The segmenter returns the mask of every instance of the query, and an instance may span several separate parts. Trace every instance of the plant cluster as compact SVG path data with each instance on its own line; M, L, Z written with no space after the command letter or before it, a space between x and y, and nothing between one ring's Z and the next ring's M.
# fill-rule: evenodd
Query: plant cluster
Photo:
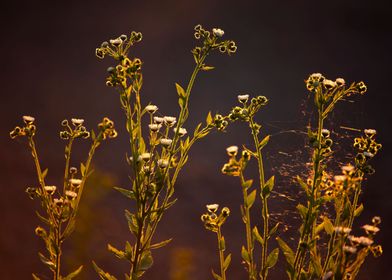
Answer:
M204 62L214 50L230 55L236 52L237 47L234 41L222 39L224 31L216 27L209 31L198 25L194 28L194 37L202 43L191 51L196 64L186 87L175 83L180 111L176 114L162 114L156 104L143 103L141 96L143 80L141 59L130 55L131 47L142 40L142 34L134 31L102 43L95 51L97 58L111 57L115 64L107 69L106 85L115 89L118 93L121 108L124 112L129 142L129 148L126 154L130 175L129 187L115 189L132 201L132 210L125 209L125 215L132 238L120 249L108 244L107 248L118 258L129 262L129 271L124 275L127 280L139 280L153 264L152 250L166 246L172 239L156 242L154 236L165 212L176 203L175 187L178 176L188 160L190 150L194 144L214 130L224 131L230 123L243 122L248 126L252 142L252 147L229 146L226 150L229 158L222 168L222 174L239 178L243 200L240 210L244 228L245 241L240 252L249 280L268 279L269 271L277 264L280 250L286 259L286 271L289 279L355 279L367 256L371 253L376 257L382 254L381 246L375 244L375 235L379 232L380 217L374 217L371 224L363 225L364 236L356 236L352 234L355 219L365 208L359 202L365 177L374 173L371 160L381 148L381 144L377 143L375 129L365 129L363 135L354 139L356 154L352 161L341 167L341 174L334 174L334 166L333 135L326 127L326 121L338 102L354 95L363 95L368 87L362 82L347 85L344 79L329 80L319 73L311 74L305 82L307 89L313 97L317 115L317 125L308 129L308 143L312 154L308 178L297 177L297 181L304 193L303 201L296 206L300 217L299 236L294 249L282 239L276 236L280 223L273 223L270 218L269 202L275 183L273 174L267 180L263 162L263 151L270 139L269 135L261 136L261 125L255 119L256 114L269 102L265 96L251 97L247 94L238 95L238 104L226 115L208 113L204 123L199 123L189 134L186 125L189 114L190 97L196 78L200 72L215 69ZM39 186L26 188L29 196L40 201L42 213L36 213L45 226L36 227L36 234L43 239L47 250L46 255L39 253L41 260L52 271L54 280L72 279L81 272L82 266L66 276L61 276L62 244L75 228L78 210L86 181L91 172L91 162L96 149L105 139L117 137L113 122L106 117L98 126L98 133L87 130L82 119L63 120L60 138L67 141L65 152L65 169L62 189L45 183L47 169L42 171L34 140L36 132L35 118L24 115L24 126L15 128L10 134L11 138L22 136L27 138L37 172ZM226 242L222 232L222 227L231 212L226 206L218 213L219 204L209 204L201 219L206 229L217 234L220 274L212 271L213 277L218 280L225 280L231 261L231 253L225 256ZM74 140L79 138L92 140L87 160L79 168L71 167L71 152ZM258 180L248 179L245 174L248 164L253 159L257 160ZM261 207L261 226L252 220L252 207L259 200ZM92 263L100 279L115 280L115 276ZM275 238L279 246L274 248ZM41 278L33 274L34 279ZM320 244L328 244L325 248Z

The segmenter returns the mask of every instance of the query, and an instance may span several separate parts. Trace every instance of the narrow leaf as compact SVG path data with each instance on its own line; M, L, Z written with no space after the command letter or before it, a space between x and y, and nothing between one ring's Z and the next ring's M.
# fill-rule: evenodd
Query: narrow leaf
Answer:
M180 98L184 98L186 97L186 93L184 89L177 83L175 83L176 88L178 95Z
M153 264L153 257L152 259L151 251L144 251L142 255L140 263L138 269L140 271L145 271L149 269Z
M307 213L308 209L309 208L307 208L303 205L302 204L298 204L296 207L302 219L305 220L306 218Z
M267 258L266 265L269 269L270 268L274 267L277 262L279 254L279 249L277 248L275 248L268 256Z
M256 190L254 190L247 196L246 200L246 204L248 208L251 208L254 203L256 196Z
M324 222L324 228L327 233L327 234L332 235L334 231L334 226L328 217L325 216L324 219L323 224Z
M281 238L277 237L276 240L277 240L280 247L287 261L290 266L293 266L294 260L294 254L292 250L287 244L287 243L282 240Z
M172 241L172 238L169 239L158 243L156 243L150 246L150 249L157 249L165 246Z
M223 266L224 271L226 271L228 268L231 262L231 254L230 254L225 258Z
M242 246L241 253L241 255L244 261L249 264L250 262L250 257L248 253L248 252L244 246Z
M108 244L107 247L108 250L113 253L116 257L120 259L124 259L125 257L125 252L124 252L120 250L119 250L110 244Z
M34 280L40 280L40 278L33 273L32 276Z
M264 241L259 232L256 226L255 226L252 231L253 240L257 240L263 247Z
M243 187L246 189L248 189L252 186L253 182L253 180L251 179L249 180L248 180L243 183Z
M259 144L259 148L260 150L263 149L264 146L267 145L268 141L269 143L270 135L268 135L263 139L261 140Z
M83 265L81 265L78 269L71 273L66 276L67 277L62 278L62 280L71 280L78 275L79 275L83 268Z
M364 207L362 203L360 206L355 209L354 213L354 217L358 217L362 212L364 209Z
M218 280L222 280L223 278L217 274L212 270L211 269L212 276L213 274L214 279Z
M104 271L99 267L98 266L94 261L92 261L93 265L93 266L95 270L98 274L100 277L100 279L105 280L118 280L115 277Z
M42 177L44 180L47 175L48 173L48 168L46 168L42 173Z
M121 193L125 196L133 200L137 200L136 199L134 191L125 189L118 187L113 187L113 188Z
M213 122L213 119L210 111L209 111L206 118L206 124L209 125Z
M82 162L80 165L80 169L82 177L86 175L85 174L86 169L84 164Z
M216 67L210 66L204 66L201 68L203 71L207 71L212 70Z

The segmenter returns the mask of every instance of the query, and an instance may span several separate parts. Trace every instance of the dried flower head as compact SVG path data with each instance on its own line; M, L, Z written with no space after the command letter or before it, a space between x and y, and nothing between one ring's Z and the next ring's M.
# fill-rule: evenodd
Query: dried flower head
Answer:
M351 228L339 226L338 227L334 227L334 231L339 234L349 234L351 232Z
M164 118L162 117L154 116L154 118L153 119L156 124L162 124L164 122Z
M32 124L35 120L35 118L31 116L23 116L23 121L27 124Z
M82 119L72 118L71 121L74 126L80 126L84 123L84 119Z
M236 146L232 145L234 146L229 146L226 150L229 156L234 157L237 155L238 151L238 146Z
M362 226L362 227L366 232L367 234L371 234L373 235L380 231L380 229L376 226L365 224L367 225Z
M160 140L160 144L166 147L170 146L171 145L173 140L168 138L161 138Z
M77 193L73 191L69 191L69 190L65 192L65 194L67 198L67 199L72 200L76 198L77 197Z
M150 132L158 132L159 130L162 126L161 124L150 124L148 125L150 130L152 131Z
M158 162L157 161L159 167L161 168L165 168L167 167L169 163L167 159L159 159Z
M80 179L71 178L70 180L69 178L69 184L70 182L71 186L76 187L76 188L80 186L82 182L82 180Z
M249 97L249 95L247 94L243 94L245 95L238 95L237 97L240 103L246 103L248 101Z
M335 81L338 86L344 86L345 84L345 80L342 78L337 78Z
M355 254L357 252L357 248L353 246L343 246L343 251L346 253L351 254Z
M224 31L222 29L218 28L213 28L212 30L214 35L217 37L222 37L224 35Z
M153 114L158 110L158 107L155 105L149 105L145 107L145 109L148 113Z
M176 117L166 116L164 116L164 121L167 126L172 127L176 122Z
M46 192L50 195L53 195L54 194L56 190L56 186L45 186L44 188Z
M372 218L372 223L375 225L377 225L381 223L381 218L378 216L376 216Z
M207 205L206 206L206 207L209 213L216 213L217 209L218 211L219 205L220 204L209 204Z
M149 161L151 157L151 154L147 152L148 153L142 153L141 155L141 159L145 161Z
M187 134L187 130L184 128L179 128L178 130L178 135L181 137ZM177 128L173 128L174 133L175 133L177 132Z

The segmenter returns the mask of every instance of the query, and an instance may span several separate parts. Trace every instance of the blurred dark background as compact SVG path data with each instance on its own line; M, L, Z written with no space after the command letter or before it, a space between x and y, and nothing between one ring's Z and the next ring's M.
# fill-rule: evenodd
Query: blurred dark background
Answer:
M377 259L369 256L360 279L387 279L392 276L390 267L392 254L391 205L390 200L392 176L390 170L392 163L390 84L392 56L392 11L388 1L205 1L134 1L117 0L113 1L7 1L1 5L1 86L2 98L0 114L2 121L0 143L1 150L0 241L0 279L31 279L31 272L50 274L38 259L37 252L44 249L34 230L39 223L34 211L40 206L25 194L25 187L37 185L32 159L24 141L12 141L7 133L21 123L21 115L35 115L38 127L37 144L43 166L49 167L48 184L60 184L63 170L63 143L59 138L60 122L65 118L77 117L84 118L88 127L93 128L105 116L112 118L118 127L120 137L101 146L94 160L95 173L85 194L77 230L65 244L64 274L80 264L86 265L80 279L97 279L90 264L92 259L121 279L129 267L106 251L107 242L121 248L131 238L123 214L125 208L131 208L132 204L110 187L115 186L127 187L129 183L124 154L127 150L127 138L117 96L114 90L105 86L106 69L111 63L110 59L99 61L94 54L95 48L103 41L134 30L143 32L143 41L131 51L143 60L144 78L143 103L151 102L158 105L162 114L176 115L178 111L174 83L186 84L193 68L193 60L190 51L196 43L193 37L193 27L200 22L205 28L220 27L225 30L225 38L236 40L238 52L231 57L217 53L207 61L217 69L199 76L191 98L191 115L187 126L188 130L204 119L208 111L225 113L235 104L237 94L266 95L271 102L258 116L264 133L272 134L271 142L266 149L267 175L278 174L276 193L271 204L272 218L285 224L278 231L288 242L297 236L295 200L303 197L291 178L304 171L309 152L304 148L306 126L314 113L303 82L311 72L320 72L330 79L342 77L348 82L364 80L368 86L368 93L338 106L328 125L337 140L336 149L340 154L352 152L347 132L339 126L376 129L383 149L374 161L376 172L365 184L362 199L366 209L354 226L358 228L369 221L373 215L379 215L384 219L377 240L384 247L384 255ZM166 248L155 251L155 265L146 275L145 279L211 279L210 269L218 266L215 236L204 229L199 217L205 210L205 204L215 202L232 209L232 215L223 228L229 251L235 254L230 271L229 279L247 279L239 258L240 245L245 242L239 210L241 191L237 180L221 175L220 169L226 160L225 147L235 144L250 143L249 134L244 124L236 123L225 133L213 133L196 145L177 185L178 203L168 211L158 229L157 241L173 237L174 241ZM86 144L81 144L75 149L74 165L86 158ZM284 279L284 263L280 261L271 272L271 279ZM260 223L260 209L255 206L253 221ZM251 166L248 176L256 178L256 174Z

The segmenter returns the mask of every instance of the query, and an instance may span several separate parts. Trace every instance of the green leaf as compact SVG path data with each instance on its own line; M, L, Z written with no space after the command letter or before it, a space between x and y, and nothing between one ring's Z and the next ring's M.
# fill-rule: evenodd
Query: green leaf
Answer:
M131 261L133 254L133 249L131 245L128 241L126 241L125 250L125 258L130 261Z
M275 266L277 262L279 254L279 249L277 248L275 248L268 256L267 258L266 265L268 268L271 268Z
M307 208L303 205L302 204L298 204L296 207L302 219L305 220L307 215L308 208Z
M355 209L354 213L354 217L358 217L362 212L364 209L364 207L362 203L360 206Z
M40 280L39 276L38 278L33 272L32 276L34 280Z
M324 220L323 222L317 225L315 229L315 233L317 234L322 231L325 227L325 225Z
M265 184L265 185L262 191L262 197L268 197L273 189L274 185L274 178L276 177L272 176Z
M256 196L256 190L254 190L247 196L246 201L246 207L251 208L254 203Z
M244 246L242 246L241 253L241 255L244 261L249 264L250 262L250 257L248 252Z
M124 259L125 257L125 252L121 251L114 247L110 244L108 244L107 247L108 250L113 253L116 257L120 259Z
M125 216L128 222L128 224L129 228L132 233L137 234L139 229L138 222L134 214L131 213L127 210L125 210Z
M253 180L251 179L249 180L248 180L243 183L243 187L246 189L248 189L252 186L253 182Z
M48 173L48 168L46 168L42 173L42 177L44 180L47 175Z
M252 231L253 240L257 240L263 247L264 241L259 232L256 226L255 226Z
M90 135L91 133L91 138L93 142L96 138L96 135L94 130L92 128Z
M294 254L292 250L287 244L287 243L282 240L281 238L277 237L276 240L277 240L280 247L286 259L286 260L290 266L293 266L294 260Z
M80 165L80 169L82 177L85 176L86 169L84 164L82 162Z
M136 200L136 197L134 191L125 189L118 187L113 187L113 188L121 193L125 196L133 200Z
M43 254L39 252L38 254L41 261L42 262L46 265L52 269L54 269L55 271L56 267L55 263L53 263L50 259L46 258Z
M184 98L186 97L186 93L184 89L177 83L175 83L176 88L178 95L180 98Z
M321 264L321 260L319 256L313 252L312 251L310 252L311 264L315 273L318 280L321 277L323 269Z
M231 262L231 254L230 254L225 258L223 266L224 271L226 271L228 268Z
M210 111L209 111L206 118L206 124L209 125L213 122L213 119Z
M118 280L115 277L108 273L104 271L99 267L98 266L94 261L92 261L93 265L93 266L95 270L98 274L100 277L100 279L105 280Z
M270 237L275 234L280 224L279 222L275 224L275 225L270 231L268 235Z
M214 279L218 280L222 280L223 278L217 274L212 270L211 269L212 274L214 278Z
M298 176L297 175L296 179L299 184L303 190L304 190L307 195L309 194L309 192L308 185Z
M201 69L201 70L206 71L212 70L216 67L210 66L203 66Z
M65 277L61 279L63 280L71 280L78 275L79 275L83 268L83 265L81 265L78 269L72 272Z
M151 253L151 251L144 251L142 254L138 269L140 271L145 271L149 269L153 264L153 259Z
M150 249L157 249L165 246L172 241L172 238L169 239L158 243L156 243L150 246Z
M268 135L263 139L261 140L259 144L259 148L260 150L263 149L264 146L267 145L268 141L269 143L270 135Z
M324 226L324 228L327 233L327 234L332 235L334 231L334 226L328 217L325 216L323 220Z
M224 251L226 248L225 244L225 240L224 236L222 236L219 242L219 249L220 251Z

